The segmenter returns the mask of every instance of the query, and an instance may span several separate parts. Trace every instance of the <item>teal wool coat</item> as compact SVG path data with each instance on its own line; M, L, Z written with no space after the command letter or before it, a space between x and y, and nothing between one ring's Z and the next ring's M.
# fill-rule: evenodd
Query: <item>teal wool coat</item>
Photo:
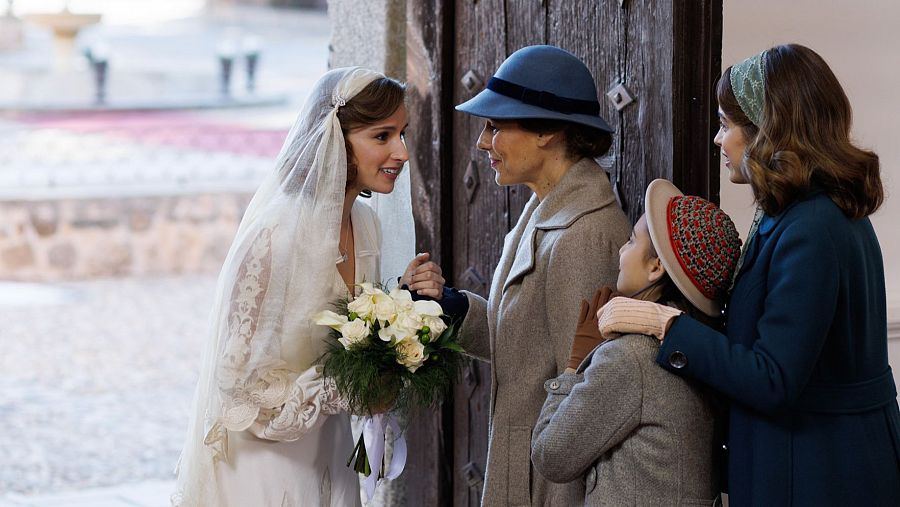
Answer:
M869 219L848 219L824 192L814 192L776 216L765 216L750 245L728 305L726 334L720 334L683 315L674 320L657 357L658 364L679 375L700 380L726 395L731 401L728 443L728 482L731 507L800 505L831 506L859 505L900 506L900 420L893 377L888 364L884 275L881 251Z

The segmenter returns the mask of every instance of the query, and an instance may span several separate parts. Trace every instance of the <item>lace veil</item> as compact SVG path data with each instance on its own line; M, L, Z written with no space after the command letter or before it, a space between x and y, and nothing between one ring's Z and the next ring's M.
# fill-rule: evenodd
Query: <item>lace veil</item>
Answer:
M246 430L259 417L284 404L290 394L293 381L321 355L327 329L311 324L310 317L346 292L335 267L339 254L338 243L347 169L345 142L337 114L338 109L382 74L361 67L330 70L315 85L278 155L274 171L265 178L248 206L219 277L187 439L178 466L176 503L194 504L191 498L209 497L197 489L215 489L214 461L228 459L228 431ZM390 230L391 246L381 249L381 277L398 277L415 253L408 170L404 170L391 195L374 198L372 205Z

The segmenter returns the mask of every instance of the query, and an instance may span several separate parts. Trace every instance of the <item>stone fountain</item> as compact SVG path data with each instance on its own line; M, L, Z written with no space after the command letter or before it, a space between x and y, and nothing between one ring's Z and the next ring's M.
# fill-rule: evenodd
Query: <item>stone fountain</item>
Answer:
M62 10L54 13L39 13L27 15L25 20L34 24L48 28L53 32L54 42L56 49L56 60L57 70L70 70L73 59L75 43L75 39L80 31L85 28L101 22L102 15L97 13L74 13L70 11L67 1Z

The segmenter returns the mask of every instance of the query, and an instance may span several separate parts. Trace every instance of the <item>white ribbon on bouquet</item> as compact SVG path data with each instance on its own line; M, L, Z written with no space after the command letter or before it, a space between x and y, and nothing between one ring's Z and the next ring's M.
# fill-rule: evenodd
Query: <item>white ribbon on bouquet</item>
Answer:
M377 486L385 450L385 429L390 427L394 436L392 457L389 465L385 471L384 478L392 480L398 477L404 469L407 457L407 443L394 414L377 414L364 418L363 435L367 458L371 468L371 472L364 482L367 502L372 499Z

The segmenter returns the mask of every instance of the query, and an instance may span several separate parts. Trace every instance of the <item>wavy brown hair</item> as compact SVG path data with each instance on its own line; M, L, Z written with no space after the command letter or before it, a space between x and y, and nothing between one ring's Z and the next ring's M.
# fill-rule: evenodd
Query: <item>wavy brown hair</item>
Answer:
M370 83L338 110L337 114L345 140L350 131L360 127L368 126L388 118L395 113L405 100L405 85L393 79L386 77L380 77ZM347 185L348 189L354 182L357 176L357 166L351 143L345 141L347 160Z
M813 186L823 189L848 218L862 218L875 212L882 204L884 197L879 158L875 153L856 147L850 139L852 111L844 90L826 62L813 50L797 44L775 46L767 51L765 70L765 98L759 127L752 124L740 108L731 87L731 66L724 72L717 86L717 98L721 109L732 122L742 128L748 144L739 170L751 186L756 200L767 214L776 215L809 192Z

